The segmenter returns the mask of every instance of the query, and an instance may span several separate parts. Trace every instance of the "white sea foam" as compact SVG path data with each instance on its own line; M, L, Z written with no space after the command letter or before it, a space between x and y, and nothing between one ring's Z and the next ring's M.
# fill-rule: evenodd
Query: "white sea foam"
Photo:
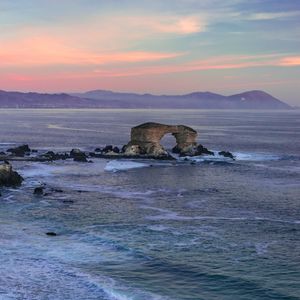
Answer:
M176 212L164 209L146 206L142 206L142 208L149 209L161 212L161 214L149 216L146 216L146 219L159 221L160 220L184 221L197 220L209 220L232 221L236 221L259 222L259 221L263 222L278 223L295 224L299 224L300 222L299 220L291 220L277 219L261 217L253 217L255 218L247 217L233 217L211 216L186 216L180 215Z
M148 226L148 230L149 229L153 231L164 232L171 230L169 229L171 228L163 225L161 225L157 224L159 225L152 225Z
M279 160L280 158L280 156L268 153L250 153L234 152L233 154L238 161L262 161L275 160Z
M106 194L125 199L140 199L144 200L151 201L153 195L159 193L164 192L164 193L168 192L167 190L163 189L151 190L139 191L131 190L127 190L121 187L112 186L114 187L112 187L104 185L88 185L76 184L68 183L68 188L72 189L73 190L79 190L87 192L99 192L102 194Z
M20 174L25 178L30 177L28 178L35 177L46 177L60 175L96 175L100 174L104 171L105 161L100 159L96 159L93 164L88 164L88 165L72 161L59 162L47 163L38 162L38 163L34 162L27 166L19 170Z
M132 161L118 160L114 160L109 162L108 162L104 169L107 171L111 171L114 172L128 170L132 169L139 168L149 167L151 165L149 164Z
M19 172L22 176L26 178L29 177L44 177L51 176L55 175L55 172L61 168L62 167L60 167L53 165L38 163L32 163L30 166L20 170Z
M256 253L260 256L266 254L267 254L269 245L270 245L270 243L262 242L258 242L260 243L255 243L254 245Z
M233 155L236 161L263 161L278 160L281 158L280 156L268 153L243 152L232 152ZM218 154L219 151L213 151L215 155L208 155L194 156L178 157L177 160L181 162L188 160L188 161L192 161L197 163L206 162L234 162L232 159Z

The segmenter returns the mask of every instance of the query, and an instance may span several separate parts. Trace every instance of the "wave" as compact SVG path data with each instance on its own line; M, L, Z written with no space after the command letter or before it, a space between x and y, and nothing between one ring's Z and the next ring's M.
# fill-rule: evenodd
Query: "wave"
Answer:
M249 153L235 152L233 153L237 161L267 161L278 160L282 159L282 156L272 154L268 153Z
M1 224L3 232L0 235L1 250L0 263L1 264L0 273L1 299L22 299L27 300L48 298L49 294L54 299L60 300L69 299L128 300L126 299L145 300L167 300L167 298L143 289L134 287L130 283L122 282L107 275L102 273L95 273L93 269L72 267L83 260L93 265L101 263L106 258L109 262L113 256L115 260L118 256L119 263L136 258L131 255L131 248L125 249L127 251L120 251L120 247L115 248L115 242L109 239L107 241L102 237L99 243L93 245L86 243L86 238L82 241L78 240L78 235L75 240L65 235L63 239L59 238L51 241L51 246L49 249L49 239L40 233L41 228L31 224L5 221ZM18 265L15 264L16 259L18 260ZM23 227L23 231L19 230Z
M243 152L232 152L233 156L235 157L235 161L262 161L279 160L283 158L280 156L268 153ZM234 163L234 161L230 158L228 158L218 154L219 151L213 151L215 155L209 155L193 156L177 157L177 160L182 162L188 160L188 161L201 162L219 162Z
M110 171L114 172L128 170L138 168L142 168L152 166L149 164L132 161L118 160L114 160L109 162L108 162L105 167L105 171Z
M239 221L256 222L264 222L279 223L296 224L300 224L300 220L287 220L271 218L263 217L233 217L211 216L184 216L180 215L176 212L165 209L158 208L144 205L142 205L141 208L157 211L161 213L162 214L157 215L147 216L144 218L151 220L165 220L182 221L201 220L232 221L236 221L241 222Z
M0 146L4 145L3 146L11 145L15 145L17 143L9 142L0 142Z
M88 165L76 162L70 161L60 161L43 163L41 162L33 162L25 166L19 170L20 174L24 177L28 178L37 177L51 177L59 175L85 175L89 176L94 175L99 175L103 173L106 161L102 159L95 159L92 164L88 164Z

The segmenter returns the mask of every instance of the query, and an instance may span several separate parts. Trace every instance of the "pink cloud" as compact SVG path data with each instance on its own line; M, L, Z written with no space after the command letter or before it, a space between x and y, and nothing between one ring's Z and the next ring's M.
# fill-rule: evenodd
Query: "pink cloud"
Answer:
M116 63L129 63L155 61L174 58L183 55L183 53L171 53L141 51L107 52L96 52L78 49L64 44L64 41L56 38L35 36L22 40L18 40L8 43L4 43L0 49L0 54L1 66L14 66L18 67L35 66L60 65L72 65L76 66L83 65L115 64Z
M294 58L286 57L281 58L282 54L268 54L266 55L260 55L246 56L242 55L238 56L227 56L213 57L202 60L198 60L185 63L168 65L156 66L132 67L127 69L117 70L98 69L95 71L96 76L113 77L119 77L138 76L154 74L181 73L188 72L212 70L238 69L260 67L268 67L272 66L281 67L293 65L296 65L298 61ZM91 73L90 76L94 76Z

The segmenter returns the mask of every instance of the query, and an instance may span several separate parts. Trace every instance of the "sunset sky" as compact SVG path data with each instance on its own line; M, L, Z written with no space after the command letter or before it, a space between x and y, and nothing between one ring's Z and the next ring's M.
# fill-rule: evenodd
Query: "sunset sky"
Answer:
M293 105L300 105L300 0L145 0L0 0L0 89L8 90L55 92L84 91L94 89L107 89L117 91L148 92L156 94L181 94L194 91L209 91L221 93L226 95L246 90L262 89Z

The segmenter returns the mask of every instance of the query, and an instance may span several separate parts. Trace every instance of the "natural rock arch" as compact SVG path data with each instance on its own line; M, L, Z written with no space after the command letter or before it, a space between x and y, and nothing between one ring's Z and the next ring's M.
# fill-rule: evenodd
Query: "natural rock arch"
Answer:
M188 152L192 149L197 145L196 140L197 136L197 132L193 129L187 126L183 125L168 125L157 123L152 122L148 122L132 128L131 131L131 138L130 142L126 145L125 150L125 154L132 155L136 155L145 154L153 156L164 156L168 155L167 151L164 149L160 143L161 140L166 134L171 133L175 137L176 141L176 145L173 149L173 152L183 153Z

